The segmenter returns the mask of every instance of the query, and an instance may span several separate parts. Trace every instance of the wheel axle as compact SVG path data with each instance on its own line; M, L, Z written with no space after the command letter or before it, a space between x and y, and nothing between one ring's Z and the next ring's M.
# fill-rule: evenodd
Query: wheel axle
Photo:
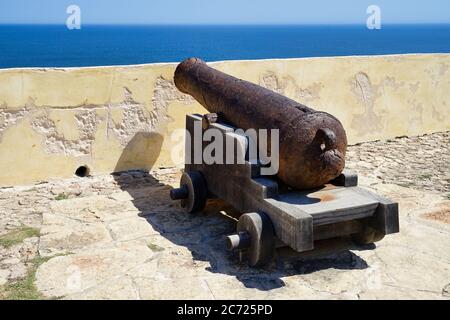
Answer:
M207 188L206 183L200 171L187 171L182 174L180 181L180 188L174 188L170 190L170 196L172 200L181 200L180 206L188 213L193 213L202 211L205 207L207 198Z
M179 188L175 188L170 190L170 196L172 200L180 200L188 198L189 195L188 188L186 185L184 185Z
M240 232L236 233L238 234L233 234L226 237L226 245L228 250L244 249L250 247L251 241L251 237L249 233L244 231Z

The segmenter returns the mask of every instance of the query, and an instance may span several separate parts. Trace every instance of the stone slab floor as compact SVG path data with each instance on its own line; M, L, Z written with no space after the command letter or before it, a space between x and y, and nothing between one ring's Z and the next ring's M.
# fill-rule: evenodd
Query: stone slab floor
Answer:
M360 184L399 202L401 232L387 237L375 245L357 246L345 238L319 243L314 251L297 256L288 250L279 250L273 264L259 270L249 268L234 255L224 251L224 236L234 231L235 222L219 212L218 203L210 203L205 213L187 216L168 196L170 187L178 185L180 170L175 168L161 168L148 173L136 171L113 175L53 181L31 186L0 189L0 299L33 299L55 298L74 299L261 299L450 299L450 140L448 132L409 138L400 138L390 141L366 143L349 147L347 166L360 172Z

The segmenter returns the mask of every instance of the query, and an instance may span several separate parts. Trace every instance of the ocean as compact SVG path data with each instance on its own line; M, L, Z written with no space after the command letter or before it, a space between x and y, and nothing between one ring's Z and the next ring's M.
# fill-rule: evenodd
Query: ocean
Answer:
M332 56L400 54L409 53L450 53L450 25L383 25L381 30L368 30L365 25L295 26L115 26L83 25L81 30L68 30L65 25L0 25L0 68L21 67L69 67L138 64L160 62L178 62L188 57L195 56L208 61L246 59L287 58Z

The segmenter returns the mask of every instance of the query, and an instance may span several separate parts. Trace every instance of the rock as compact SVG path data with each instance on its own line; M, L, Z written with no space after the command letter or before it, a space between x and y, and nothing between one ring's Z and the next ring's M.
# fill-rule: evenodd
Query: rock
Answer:
M144 218L129 218L116 221L109 224L109 228L114 240L122 241L134 239L141 237L155 235L159 233L154 230L150 223Z
M194 277L194 278L186 277L188 278L168 279L159 279L161 278L151 279L144 278L142 279L138 279L137 284L138 285L141 298L147 300L158 300L177 299L181 300L192 299L213 299L214 297L209 290L207 282L203 279Z
M21 262L19 258L14 257L12 258L8 258L1 261L1 264L7 266L12 266L17 265Z
M67 188L61 185L57 185L53 186L50 190L51 193L56 196L60 194L64 194L65 193Z
M16 229L21 227L22 225L23 224L19 221L8 221L6 224L7 229L10 230Z
M140 211L135 207L132 201L121 201L119 203L109 196L99 195L97 196L70 199L63 201L55 201L50 204L52 211L58 215L73 219L89 222L97 222L115 220L127 217L137 217ZM121 192L121 194L128 194L127 192Z
M9 278L10 272L10 270L8 269L0 269L0 286L1 286L7 283Z
M69 295L64 299L68 300L131 300L140 299L139 293L130 277L121 277L118 279L114 279L106 282L82 292Z
M70 185L69 186L67 189L68 194L76 196L78 196L82 193L82 189L79 183L74 183Z
M8 277L9 280L13 281L25 278L27 276L28 270L24 263L15 263L10 269L10 273Z
M51 194L57 196L61 194L63 194L69 197L72 196L72 197L76 197L82 194L82 189L80 185L80 184L75 182L68 185L60 184L54 185L50 190Z
M99 245L113 241L105 225L99 222L90 223L68 218L66 217L55 214L46 213L44 216L44 222L41 231L41 235L39 247L39 251L41 255L46 256L52 255L58 253L67 253L76 251L92 245Z
M126 275L135 279L139 279L146 278L151 279L160 277L157 274L158 264L158 260L153 257L154 258L150 260L138 265L131 269L126 272Z
M23 243L19 250L20 256L22 261L27 261L31 260L36 257L38 250L38 244L39 238L37 237L32 237L30 238L24 239Z
M382 179L387 183L397 184L402 181L407 177L412 182L407 182L408 186L424 190L429 190L438 193L450 193L450 183L442 183L445 179L441 172L450 172L450 152L446 152L449 148L449 132L444 132L418 137L408 137L397 139L390 143L384 144L381 142L368 142L348 147L346 163L346 167L357 171L359 175L369 177L376 176L377 172L383 172ZM372 153L376 155L373 158L368 155Z
M124 274L133 268L151 258L153 254L151 250L146 246L133 246L121 245L117 247L108 247L98 248L67 256L59 256L51 259L39 267L36 274L36 286L45 296L63 296L76 293L79 293L102 284L106 281L110 281L114 283L116 278Z
M445 286L444 287L442 290L442 296L447 297L449 297L450 299L450 283Z
M309 289L305 286L301 287L301 286L290 287L289 290L283 290L286 294L284 296L280 294L280 290L286 286L283 280L273 278L273 280L267 277L254 277L242 278L242 281L236 281L235 277L221 274L216 275L218 276L205 278L211 292L215 299L235 300L242 299L272 299L279 295L287 299L286 293L290 293L291 298L298 299L299 296L306 297L315 297L315 298L327 296L326 294L320 294L311 289ZM258 283L264 283L269 286L269 290L264 290L263 287ZM294 297L296 294L297 298Z

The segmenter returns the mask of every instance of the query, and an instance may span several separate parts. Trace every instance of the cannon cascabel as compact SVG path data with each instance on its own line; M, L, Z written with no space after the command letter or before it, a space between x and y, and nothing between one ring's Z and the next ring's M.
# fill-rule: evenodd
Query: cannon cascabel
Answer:
M306 189L318 187L337 177L344 169L347 140L345 131L339 120L327 113L314 110L282 95L247 81L239 79L209 67L205 62L197 58L190 58L185 60L177 66L174 77L175 86L182 92L191 95L210 112L219 114L223 120L237 127L244 129L279 129L279 170L277 175L281 181L292 187L300 189ZM268 148L270 152L270 142Z

